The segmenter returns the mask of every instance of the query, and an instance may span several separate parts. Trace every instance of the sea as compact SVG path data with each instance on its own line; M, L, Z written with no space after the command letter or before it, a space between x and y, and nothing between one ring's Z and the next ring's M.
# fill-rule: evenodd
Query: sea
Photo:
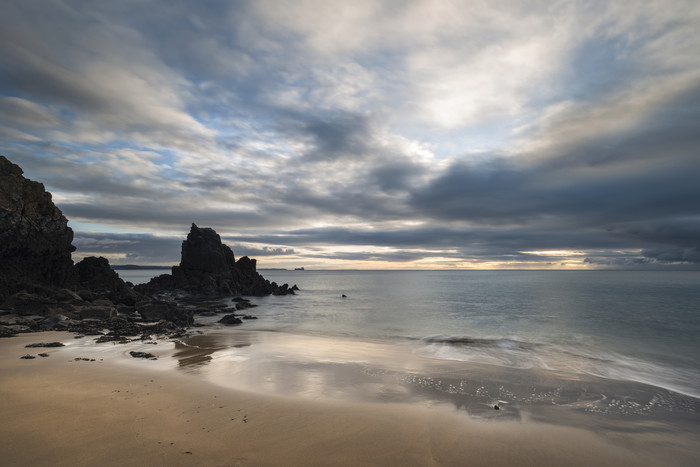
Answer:
M234 328L220 325L217 317L198 317L201 333L174 346L177 365L184 371L195 373L222 385L280 395L296 394L313 399L353 399L431 404L449 404L478 418L507 417L521 419L525 413L545 415L548 407L568 407L576 411L616 417L680 417L688 427L700 427L700 272L676 271L389 271L363 270L321 271L259 270L266 279L300 287L296 295L249 297L256 307L243 311L255 317ZM117 271L124 279L139 283L164 271ZM233 306L230 296L218 301Z

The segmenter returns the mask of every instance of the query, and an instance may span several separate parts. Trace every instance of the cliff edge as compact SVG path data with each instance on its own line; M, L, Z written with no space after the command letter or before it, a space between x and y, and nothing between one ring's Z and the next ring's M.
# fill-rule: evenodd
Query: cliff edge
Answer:
M0 155L0 259L0 303L10 295L36 283L69 288L76 287L78 278L70 255L76 248L72 245L73 233L61 211L53 204L51 194L46 191L43 184L24 178L22 169Z

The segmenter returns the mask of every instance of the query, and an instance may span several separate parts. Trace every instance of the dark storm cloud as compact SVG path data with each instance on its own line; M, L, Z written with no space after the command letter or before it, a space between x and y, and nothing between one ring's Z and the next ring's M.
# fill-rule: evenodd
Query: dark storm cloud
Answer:
M696 213L700 194L695 175L700 168L700 163L685 164L681 166L658 164L618 169L606 168L595 170L582 170L580 175L545 165L536 169L519 170L507 162L496 162L483 167L474 167L459 163L450 167L425 188L414 192L410 204L425 216L448 221L460 220L485 222L490 224L517 223L526 225L535 222L547 224L562 222L587 225L606 225L620 222Z

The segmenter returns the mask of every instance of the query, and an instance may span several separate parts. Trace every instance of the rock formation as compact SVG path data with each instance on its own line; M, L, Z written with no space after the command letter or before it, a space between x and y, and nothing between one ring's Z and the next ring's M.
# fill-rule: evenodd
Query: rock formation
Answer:
M106 258L88 257L74 265L71 258L73 233L61 211L53 204L51 197L42 184L24 178L22 169L0 155L0 337L12 336L17 333L53 329L70 330L87 334L99 334L101 342L126 342L129 336L153 333L163 333L173 336L181 336L187 332L177 327L193 325L194 308L190 305L178 302L172 292L181 292L193 296L292 294L299 289L268 282L256 270L256 261L246 256L236 261L230 248L222 243L218 234L210 228L199 228L194 223L183 245L180 265L172 268L172 275L162 275L143 285L135 287L123 281L110 267ZM142 327L141 322L159 323Z
M51 194L45 191L43 184L26 179L21 168L0 155L0 336L10 336L20 332L54 329L75 330L114 328L124 328L123 323L136 320L147 321L166 321L177 326L191 325L193 321L193 312L174 303L157 301L138 293L114 272L105 258L86 257L75 266L70 255L76 249L72 244L73 232L67 225L67 220L52 201Z
M287 284L279 285L264 279L256 270L256 260L245 256L236 261L232 250L222 242L220 237L212 228L201 228L193 223L187 238L183 241L180 265L172 267L172 275L162 275L153 279L147 284L135 286L139 292L153 295L165 290L179 290L196 295L218 296L233 295L249 295L260 296L272 294L282 295L295 293Z
M76 285L77 277L71 257L73 232L67 225L67 220L58 208L53 204L51 194L46 192L43 184L24 178L22 169L1 155L0 158L0 303L10 295L36 284L71 288Z
M107 259L102 257L86 257L75 265L78 275L78 282L81 289L96 294L102 295L113 302L131 306L135 305L139 301L141 301L146 298L137 293L120 278L116 272L112 270Z

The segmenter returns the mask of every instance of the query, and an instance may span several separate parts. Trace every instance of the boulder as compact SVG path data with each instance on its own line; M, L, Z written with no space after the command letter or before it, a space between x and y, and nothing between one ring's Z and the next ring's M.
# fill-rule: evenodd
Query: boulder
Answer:
M229 325L235 325L242 324L242 320L234 314L228 314L221 318L218 322L222 324Z

